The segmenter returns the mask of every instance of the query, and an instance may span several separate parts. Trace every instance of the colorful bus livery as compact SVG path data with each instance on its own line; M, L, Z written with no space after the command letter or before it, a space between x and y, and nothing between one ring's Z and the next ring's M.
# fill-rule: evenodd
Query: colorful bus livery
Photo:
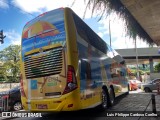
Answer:
M34 19L26 24L23 31L22 35L21 70L21 97L23 106L25 110L36 111L71 111L90 108L100 105L104 109L113 104L115 97L124 93L128 92L128 82L126 78L126 73L125 62L121 56L109 46L70 9L68 8L61 8L43 14Z
M26 25L23 31L22 36L22 54L37 48L40 48L46 46L50 44L59 43L66 44L64 43L66 38L65 32L64 21L64 15L63 10L55 10L44 14L43 14L30 22ZM38 19L43 18L40 20ZM59 19L54 19L57 18ZM43 17L44 16L46 17Z

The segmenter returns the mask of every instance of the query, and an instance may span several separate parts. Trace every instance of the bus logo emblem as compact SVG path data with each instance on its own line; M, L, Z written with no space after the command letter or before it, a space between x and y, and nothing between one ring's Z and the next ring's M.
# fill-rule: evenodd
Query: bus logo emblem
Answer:
M41 47L39 51L41 53L43 53L43 49Z

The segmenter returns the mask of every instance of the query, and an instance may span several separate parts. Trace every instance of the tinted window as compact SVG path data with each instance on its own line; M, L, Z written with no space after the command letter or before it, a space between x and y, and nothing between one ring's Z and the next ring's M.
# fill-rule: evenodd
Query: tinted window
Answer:
M154 80L153 83L160 83L160 79L156 79L158 80Z
M86 80L91 79L91 69L90 65L87 61L81 60L81 79L88 79Z
M73 16L75 23L78 34L88 43L90 44L99 50L104 53L107 53L107 46L105 42L89 27L86 23L81 20L81 18L80 18L75 14L73 14Z

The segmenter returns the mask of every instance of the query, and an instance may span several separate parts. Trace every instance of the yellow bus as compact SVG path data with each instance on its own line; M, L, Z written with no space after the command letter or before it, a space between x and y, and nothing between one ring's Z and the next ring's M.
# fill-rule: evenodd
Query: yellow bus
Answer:
M99 105L102 109L106 109L109 106L113 105L115 98L120 95L128 92L128 86L127 75L126 71L125 62L121 56L101 39L94 31L69 8L60 8L42 14L27 23L24 27L22 35L21 47L21 97L23 108L30 111L73 111L83 109L91 108L95 107Z

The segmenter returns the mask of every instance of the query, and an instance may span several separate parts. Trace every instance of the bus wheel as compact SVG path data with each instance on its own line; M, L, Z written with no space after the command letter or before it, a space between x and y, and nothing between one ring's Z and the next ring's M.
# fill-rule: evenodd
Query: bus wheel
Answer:
M106 109L108 106L108 99L106 91L103 89L102 90L102 109Z
M111 107L114 103L115 99L115 94L113 88L110 88L110 92L109 96L110 100L110 105Z

